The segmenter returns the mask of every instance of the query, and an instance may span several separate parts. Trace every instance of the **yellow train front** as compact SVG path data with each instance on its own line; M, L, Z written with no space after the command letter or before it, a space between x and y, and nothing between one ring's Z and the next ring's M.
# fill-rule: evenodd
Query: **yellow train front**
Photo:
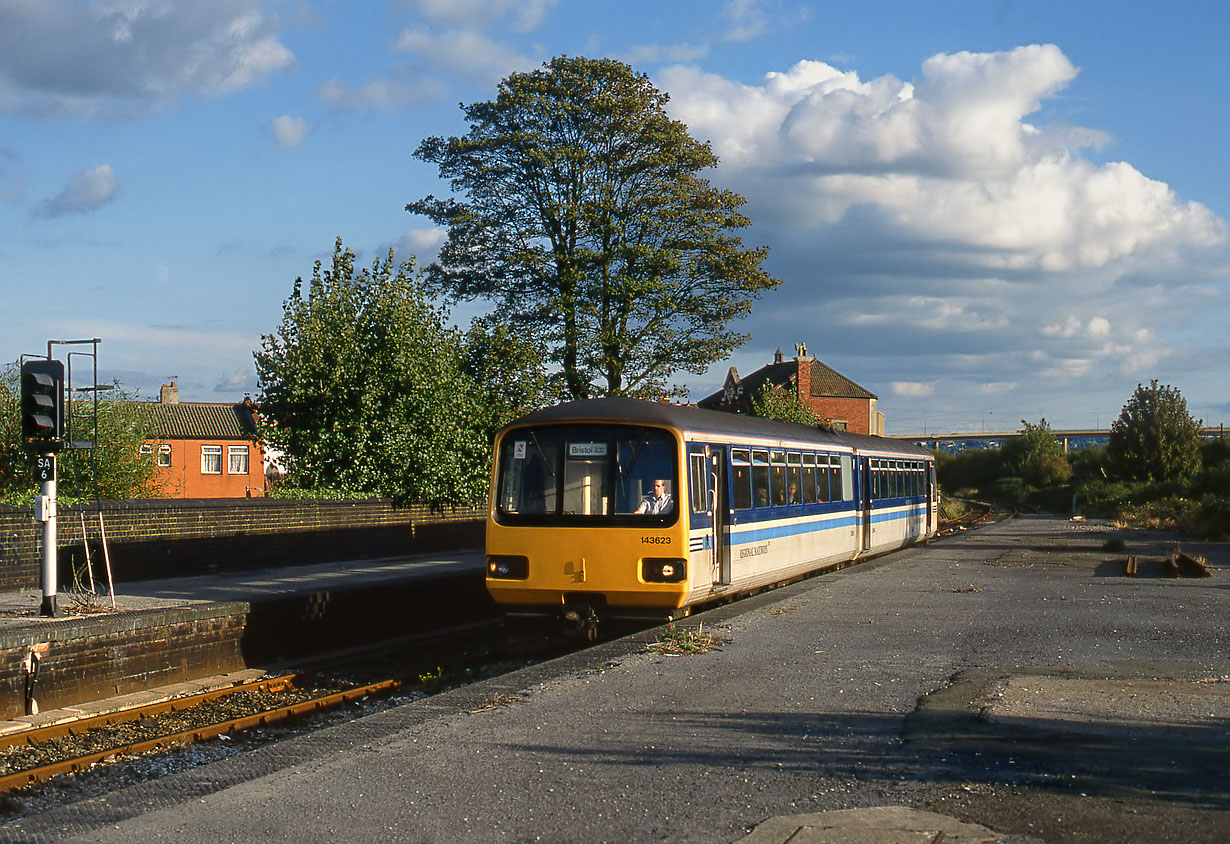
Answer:
M689 594L687 517L674 497L680 489L681 440L677 429L611 418L611 402L618 407L631 399L575 403L535 413L504 429L496 439L491 501L486 534L488 590L509 615L557 615L590 632L598 617L667 618L677 613ZM602 413L577 413L577 403L606 410ZM640 410L641 401L626 406Z
M497 435L486 538L488 591L508 615L557 616L592 635L599 617L665 619L683 616L695 605L730 598L837 564L922 541L936 532L937 509L933 456L916 446L787 423L623 398L608 398L569 403L532 413L508 425Z

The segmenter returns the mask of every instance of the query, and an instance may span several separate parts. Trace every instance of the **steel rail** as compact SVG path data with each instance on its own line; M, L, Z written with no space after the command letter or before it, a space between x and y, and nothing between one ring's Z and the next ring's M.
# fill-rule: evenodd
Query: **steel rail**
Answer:
M322 711L371 696L392 693L409 681L398 679L387 680L268 710L169 735L93 752L82 756L0 776L0 793L39 783L61 774L81 772L106 759L122 755L138 756L150 751L184 746L218 736L260 727ZM281 677L182 698L68 724L55 725L56 736L84 732L86 721L93 722L95 727L135 720L153 714L163 714L174 709L186 709L185 702L193 699L196 703L246 690L274 691L273 684L281 682L283 689L294 677ZM48 735L39 730L30 732L39 734L46 739ZM254 688L269 684L267 689ZM130 716L118 720L114 716ZM19 739L9 745L22 743ZM32 740L38 736L27 734ZM160 708L157 713L150 710Z
M121 709L93 716L71 719L30 729L0 737L0 749L22 745L34 746L54 738L80 735L90 730L132 722L155 716L182 711L219 698L242 692L280 692L293 685L301 678L297 675L287 674L186 695Z

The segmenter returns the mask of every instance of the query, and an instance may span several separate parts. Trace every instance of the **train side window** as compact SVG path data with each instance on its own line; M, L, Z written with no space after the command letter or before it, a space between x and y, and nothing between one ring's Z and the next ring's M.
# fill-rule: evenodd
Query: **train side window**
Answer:
M768 451L752 451L752 482L754 507L768 507L770 502L769 493L770 480L769 461Z
M817 495L816 500L821 503L833 500L830 485L831 468L829 464L830 458L826 455L821 455L817 457Z
M888 491L886 497L891 498L899 497L900 491L900 476L897 468L898 464L895 460L888 463Z
M788 504L794 505L803 503L803 496L801 472L801 454L792 452L787 455Z
M773 450L770 454L771 474L771 492L774 505L785 505L787 501L786 474L786 461L785 452Z
M834 499L846 501L853 500L853 480L852 457L848 455L841 455L839 463L835 459L833 482ZM840 499L836 494L840 489Z
M692 510L699 513L708 511L708 476L706 459L704 452L694 452L691 456L691 492Z
M752 507L751 459L749 450L732 449L731 454L732 468L731 472L733 492L732 505L734 509L746 509Z
M815 469L816 457L812 454L802 454L802 489L803 501L807 503L812 503L817 501L816 492L816 473Z

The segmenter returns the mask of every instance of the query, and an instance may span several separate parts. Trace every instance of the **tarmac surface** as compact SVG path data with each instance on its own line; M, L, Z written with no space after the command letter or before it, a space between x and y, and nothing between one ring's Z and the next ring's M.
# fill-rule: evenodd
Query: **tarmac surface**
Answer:
M673 842L870 842L1222 842L1230 840L1230 675L1226 544L1183 543L1183 550L1206 557L1214 576L1198 579L1122 575L1125 554L1158 560L1175 546L1171 538L1052 518L1030 516L895 554L704 613L685 625L717 637L716 648L681 654L649 646L665 639L661 628L565 657L0 827L0 840L208 842L254 840ZM1123 538L1127 551L1103 550L1110 538Z

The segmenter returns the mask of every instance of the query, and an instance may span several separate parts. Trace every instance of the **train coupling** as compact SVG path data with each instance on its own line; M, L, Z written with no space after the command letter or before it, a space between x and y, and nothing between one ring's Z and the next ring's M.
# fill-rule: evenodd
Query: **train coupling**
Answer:
M561 617L569 634L578 636L589 642L595 641L598 637L598 625L600 617L592 605L585 603L565 604Z

